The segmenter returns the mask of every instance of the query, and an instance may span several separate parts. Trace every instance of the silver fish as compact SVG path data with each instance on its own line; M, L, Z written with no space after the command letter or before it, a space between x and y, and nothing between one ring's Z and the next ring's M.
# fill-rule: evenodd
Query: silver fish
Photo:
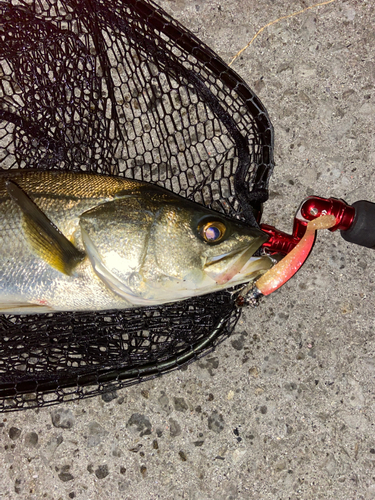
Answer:
M268 239L264 233L239 221L233 220L152 184L123 178L81 173L47 172L13 170L0 172L0 312L16 314L115 309L153 305L177 301L209 293L253 280L273 266L273 260L267 256L253 257L254 252Z

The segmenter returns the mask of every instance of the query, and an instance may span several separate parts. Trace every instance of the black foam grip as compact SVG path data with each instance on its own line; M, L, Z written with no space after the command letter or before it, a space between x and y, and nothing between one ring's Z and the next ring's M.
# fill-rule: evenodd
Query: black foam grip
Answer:
M350 228L345 231L340 231L342 236L346 241L360 245L369 248L375 248L375 203L362 200L356 202L352 205L355 209L355 214L353 222Z

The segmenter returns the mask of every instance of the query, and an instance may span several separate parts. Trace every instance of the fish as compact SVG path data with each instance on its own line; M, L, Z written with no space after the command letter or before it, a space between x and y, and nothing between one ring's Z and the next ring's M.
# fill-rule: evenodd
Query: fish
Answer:
M63 311L94 311L143 307L178 301L228 288L255 280L274 265L274 259L266 255L253 256L268 237L264 232L171 192L157 185L127 178L80 172L22 170L0 171L0 313L15 314L33 314Z

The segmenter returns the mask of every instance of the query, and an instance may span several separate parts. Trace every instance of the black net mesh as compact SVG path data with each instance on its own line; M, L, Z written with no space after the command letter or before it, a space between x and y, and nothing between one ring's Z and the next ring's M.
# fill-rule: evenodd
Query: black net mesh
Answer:
M42 0L16 1L0 1L0 169L21 168L85 171L124 176L155 183L207 206L255 225L261 202L265 201L273 163L272 153L273 135L267 112L252 91L217 55L152 2L141 0ZM54 404L63 400L94 395L138 382L175 368L206 353L232 332L239 315L231 294L225 291L169 305L128 310L122 312L76 313L24 316L0 315L0 411Z

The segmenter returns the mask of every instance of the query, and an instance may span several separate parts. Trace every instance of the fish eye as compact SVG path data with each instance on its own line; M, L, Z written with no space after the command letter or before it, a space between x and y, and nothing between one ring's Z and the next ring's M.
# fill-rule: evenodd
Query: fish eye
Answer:
M225 234L226 230L226 226L222 222L218 221L209 221L211 222L206 222L202 224L199 228L199 233L202 237L207 243L216 243L222 240Z

